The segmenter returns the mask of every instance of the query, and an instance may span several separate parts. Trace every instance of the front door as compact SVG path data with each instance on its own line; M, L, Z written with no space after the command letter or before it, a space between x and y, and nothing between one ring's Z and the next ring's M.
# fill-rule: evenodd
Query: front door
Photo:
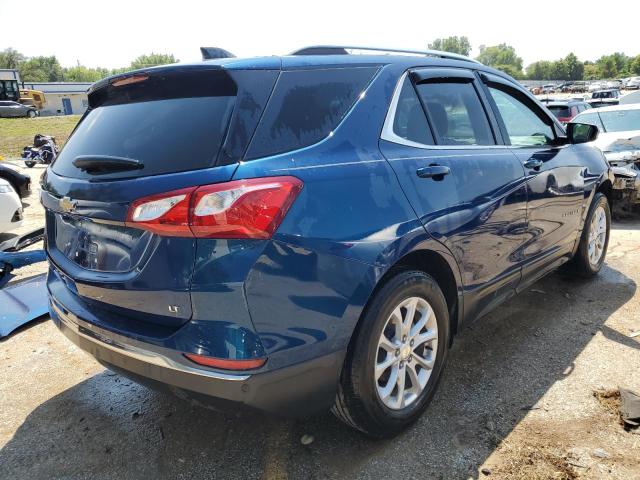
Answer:
M528 240L522 251L523 271L523 288L551 269L570 258L580 226L584 204L584 182L585 168L572 145L559 145L553 119L525 93L499 77L491 75L482 75L488 96L503 131L503 136L511 146L512 152L525 169L527 180L527 194L528 198L527 221Z
M419 218L432 236L446 245L455 257L460 268L465 292L464 314L467 319L477 318L514 293L520 280L521 270L519 254L526 240L526 190L523 167L507 146L501 145L503 139L492 114L482 105L483 92L471 70L427 68L408 74L395 94L382 135L381 150L390 163Z
M74 112L72 112L71 100L68 98L63 98L62 101L64 113L64 115L70 115Z

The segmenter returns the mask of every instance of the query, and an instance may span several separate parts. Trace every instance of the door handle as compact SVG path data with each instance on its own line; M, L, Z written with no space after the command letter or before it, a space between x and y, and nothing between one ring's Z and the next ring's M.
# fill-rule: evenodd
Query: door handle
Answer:
M417 176L421 178L431 178L437 181L442 180L444 176L449 174L451 172L450 168L446 166L436 165L429 165L431 166L419 168L416 172Z
M528 159L528 160L524 162L524 167L528 169L537 169L539 168L543 165L543 161L539 159L533 157Z

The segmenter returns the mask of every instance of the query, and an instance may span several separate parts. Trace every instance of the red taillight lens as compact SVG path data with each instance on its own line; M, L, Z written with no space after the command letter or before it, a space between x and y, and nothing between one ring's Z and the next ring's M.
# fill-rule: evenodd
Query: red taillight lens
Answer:
M302 187L302 182L295 177L273 177L267 178L243 180L200 187L194 192L191 215L191 229L196 237L223 238L270 238L277 228Z
M572 117L558 117L558 120L563 123L567 123L571 121L572 119Z
M266 239L271 237L280 224L304 184L296 177L268 177L256 179L241 180L178 190L143 198L133 202L129 209L127 220L128 225L149 230L164 236L174 236L212 238L247 238Z
M252 359L243 359L239 360L218 358L195 354L189 354L185 353L184 356L190 360L200 365L229 370L247 370L262 367L266 362L266 358Z

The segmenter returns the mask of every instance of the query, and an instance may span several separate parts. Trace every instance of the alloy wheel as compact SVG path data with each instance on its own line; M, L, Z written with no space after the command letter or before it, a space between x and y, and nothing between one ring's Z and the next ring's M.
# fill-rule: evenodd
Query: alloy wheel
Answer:
M429 303L421 297L410 297L399 303L389 316L379 338L374 372L378 396L385 406L394 410L400 410L412 404L424 390L432 373L438 349L438 328L435 314Z
M598 205L593 213L589 229L588 254L589 261L592 266L596 266L602 257L604 250L606 240L607 224L607 218L605 210L602 205Z

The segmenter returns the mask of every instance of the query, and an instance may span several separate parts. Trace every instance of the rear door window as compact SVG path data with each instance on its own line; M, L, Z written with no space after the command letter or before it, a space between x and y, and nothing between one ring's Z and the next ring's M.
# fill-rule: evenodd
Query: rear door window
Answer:
M396 109L393 126L393 133L399 137L412 142L429 145L433 145L434 141L422 106L415 90L408 76L404 82L402 88L397 104Z
M495 143L488 119L473 84L469 82L452 82L432 83L419 83L416 88L426 108L438 145L491 145Z
M291 151L314 144L330 135L365 90L378 69L374 67L359 67L357 68L340 68L284 71L280 76L246 155L246 159L254 159Z
M90 109L69 139L52 168L57 175L78 178L96 178L73 165L73 161L80 156L91 157L116 157L137 160L143 164L143 169L103 174L100 178L127 178L162 174L206 168L214 165L227 130L234 107L236 95L236 85L223 71L200 71L189 73L163 75L121 87L110 85L89 97Z

